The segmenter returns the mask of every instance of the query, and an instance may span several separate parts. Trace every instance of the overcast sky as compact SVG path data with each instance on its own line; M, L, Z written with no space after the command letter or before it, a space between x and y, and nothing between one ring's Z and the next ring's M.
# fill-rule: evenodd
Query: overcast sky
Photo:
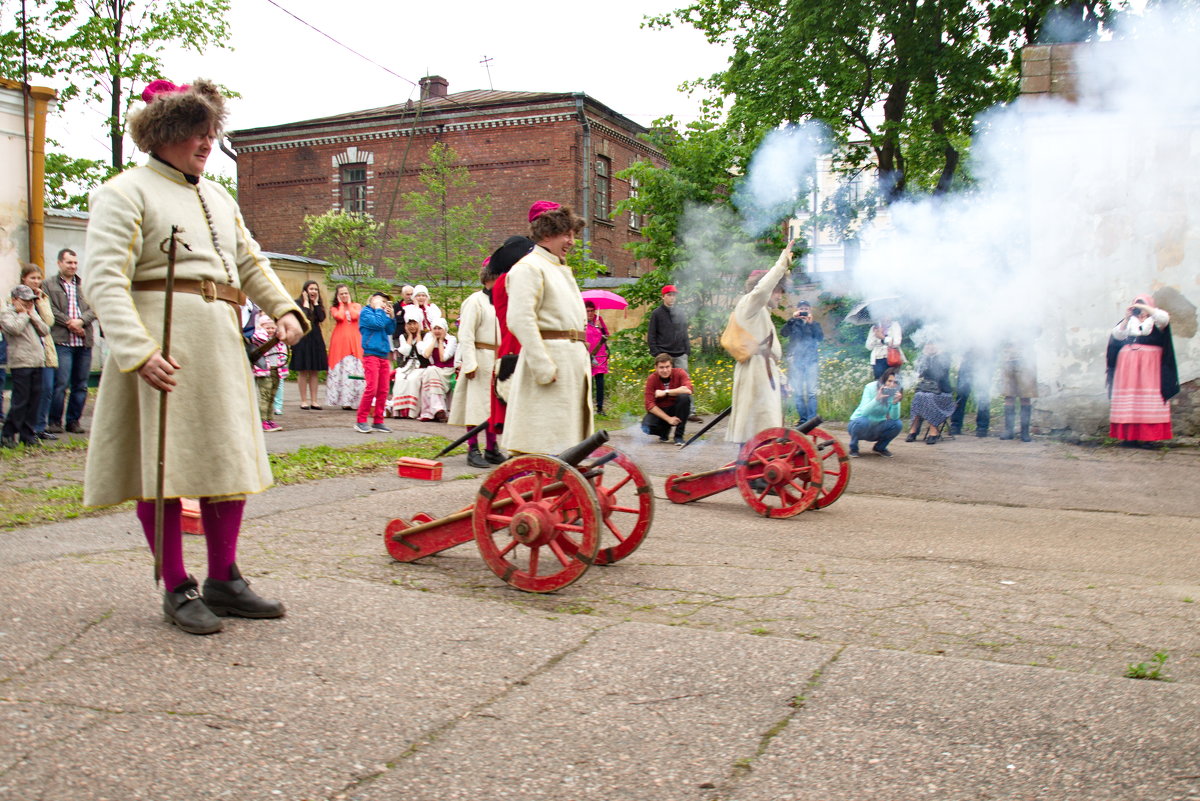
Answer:
M669 112L687 121L696 117L700 97L678 92L680 83L722 69L726 55L691 27L660 31L641 28L645 14L663 13L683 4L682 0L609 0L599 3L507 3L464 0L418 3L389 0L276 0L278 5L395 73L398 77L335 44L267 0L232 0L230 50L212 50L200 56L184 51L165 54L168 76L178 83L205 76L242 94L231 103L230 129L259 127L402 102L417 95L413 82L430 73L447 78L452 92L480 89L584 92L645 126ZM50 136L64 141L72 155L105 158L107 150L102 111L95 109L52 122ZM209 170L232 175L234 165L223 155L215 152ZM489 56L491 77L480 61Z

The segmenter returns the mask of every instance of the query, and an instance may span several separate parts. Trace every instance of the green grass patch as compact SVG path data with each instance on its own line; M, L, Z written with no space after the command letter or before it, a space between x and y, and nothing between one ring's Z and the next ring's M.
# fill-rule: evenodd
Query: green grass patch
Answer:
M418 437L405 439L383 439L362 445L337 448L323 445L299 448L296 452L271 454L269 458L275 483L284 485L354 474L385 468L394 469L396 461L403 456L430 459L450 442L444 437Z

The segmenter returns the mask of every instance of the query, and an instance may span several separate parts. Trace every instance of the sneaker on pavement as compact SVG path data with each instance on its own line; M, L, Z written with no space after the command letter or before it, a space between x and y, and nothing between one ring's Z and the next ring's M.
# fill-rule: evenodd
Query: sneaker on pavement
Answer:
M856 448L850 448L848 452L849 457L852 457L856 458L860 456L860 451Z
M64 430L68 433L82 434L87 432L85 431L78 421L67 422ZM48 430L52 433L59 433L61 432L55 431L53 427L48 427Z
M392 433L392 430L382 423L372 424L371 429L374 431L384 433Z
M872 450L881 456L886 457L893 457L894 455L890 450L886 448L882 448L875 446Z
M373 430L371 426L365 423L356 423L354 427L357 432L367 434L373 433Z

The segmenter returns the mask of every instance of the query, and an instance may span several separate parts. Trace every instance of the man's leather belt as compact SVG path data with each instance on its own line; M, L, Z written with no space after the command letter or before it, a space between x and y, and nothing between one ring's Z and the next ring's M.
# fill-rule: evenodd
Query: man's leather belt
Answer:
M240 308L246 301L246 295L240 290L230 285L216 283L209 279L201 280L177 279L174 282L173 288L176 293L186 293L199 295L209 302L219 300L227 302ZM165 279L150 280L136 281L131 284L131 289L135 291L166 291L167 283Z
M476 342L475 349L497 351L497 346L496 344Z
M543 340L561 339L579 342L586 344L586 336L584 332L575 330L563 330L559 331L553 330L541 330L540 335Z

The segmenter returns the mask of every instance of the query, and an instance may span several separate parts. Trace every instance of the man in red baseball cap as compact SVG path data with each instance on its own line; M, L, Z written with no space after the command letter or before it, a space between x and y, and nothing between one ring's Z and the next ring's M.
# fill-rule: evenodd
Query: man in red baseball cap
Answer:
M662 304L652 312L648 326L647 343L652 357L665 352L672 357L673 367L687 370L690 345L688 330L688 321L681 307L677 306L678 290L674 285L668 284L662 288Z

